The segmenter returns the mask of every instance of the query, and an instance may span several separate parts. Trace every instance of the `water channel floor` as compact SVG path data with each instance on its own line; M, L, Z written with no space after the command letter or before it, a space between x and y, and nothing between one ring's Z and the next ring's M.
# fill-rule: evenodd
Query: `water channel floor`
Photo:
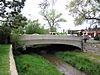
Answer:
M44 57L45 58L50 62L55 65L55 66L59 71L65 75L87 75L85 73L80 71L76 69L70 65L66 63L60 59L53 55L49 54L42 54Z

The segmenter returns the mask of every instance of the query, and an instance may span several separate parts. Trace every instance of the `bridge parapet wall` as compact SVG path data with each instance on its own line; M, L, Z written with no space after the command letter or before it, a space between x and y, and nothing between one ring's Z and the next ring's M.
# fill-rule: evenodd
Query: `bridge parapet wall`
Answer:
M63 39L64 40L70 40L81 41L81 37L70 36L62 35L22 35L21 38L21 40L28 40L41 39L53 39L57 40L55 39L59 40Z

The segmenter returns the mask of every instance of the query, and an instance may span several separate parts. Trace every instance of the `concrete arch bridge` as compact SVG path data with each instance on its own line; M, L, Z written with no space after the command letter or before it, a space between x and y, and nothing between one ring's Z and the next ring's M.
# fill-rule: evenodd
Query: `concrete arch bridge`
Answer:
M24 46L28 47L29 46L41 44L60 44L71 45L79 48L82 49L82 44L81 37L72 36L62 35L30 35L24 34L23 36L22 34L20 39L23 43L24 41Z

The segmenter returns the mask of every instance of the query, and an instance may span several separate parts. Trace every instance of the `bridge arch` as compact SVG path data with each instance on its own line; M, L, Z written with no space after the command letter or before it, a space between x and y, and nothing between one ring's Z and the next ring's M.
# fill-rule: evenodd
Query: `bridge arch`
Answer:
M32 45L28 47L36 48L40 48L44 47L42 48L46 47L50 49L52 46L53 50L56 50L57 47L57 50L65 50L63 51L70 50L80 50L82 49L78 47L73 45L65 44L34 44L36 45Z

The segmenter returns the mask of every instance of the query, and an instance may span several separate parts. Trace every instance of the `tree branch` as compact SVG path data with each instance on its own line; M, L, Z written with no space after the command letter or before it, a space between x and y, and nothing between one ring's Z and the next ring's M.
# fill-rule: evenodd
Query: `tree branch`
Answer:
M96 20L100 20L99 18L89 17L91 18L85 17L85 19L89 19L94 20L92 19Z
M48 23L51 28L51 22L50 24L49 20L45 14L44 16Z

